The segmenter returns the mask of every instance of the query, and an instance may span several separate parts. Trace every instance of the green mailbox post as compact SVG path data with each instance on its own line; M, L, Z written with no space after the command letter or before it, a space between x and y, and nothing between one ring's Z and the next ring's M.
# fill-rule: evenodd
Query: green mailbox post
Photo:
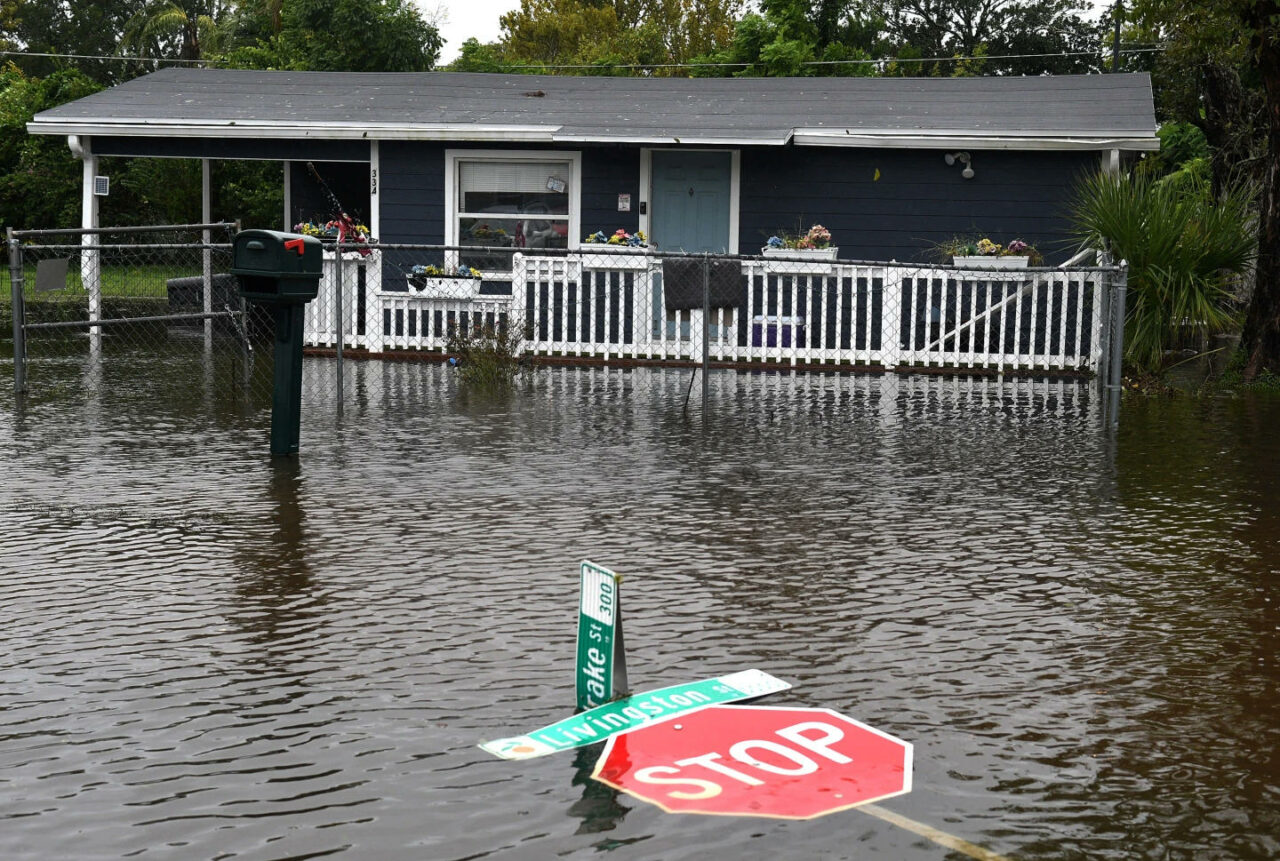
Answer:
M245 300L270 308L275 322L273 404L270 448L272 456L287 456L299 452L299 442L304 305L316 297L322 272L322 246L317 238L266 230L245 230L236 235L233 241L232 274L238 277L241 295Z

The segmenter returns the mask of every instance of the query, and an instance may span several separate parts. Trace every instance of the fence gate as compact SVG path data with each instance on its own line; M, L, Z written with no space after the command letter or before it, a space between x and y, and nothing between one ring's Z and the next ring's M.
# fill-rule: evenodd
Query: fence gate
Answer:
M146 398L156 382L203 395L270 393L270 350L254 350L252 335L263 327L244 307L229 271L234 222L122 228L8 231L8 289L0 292L8 300L13 334L15 391L34 394L79 387L91 394Z

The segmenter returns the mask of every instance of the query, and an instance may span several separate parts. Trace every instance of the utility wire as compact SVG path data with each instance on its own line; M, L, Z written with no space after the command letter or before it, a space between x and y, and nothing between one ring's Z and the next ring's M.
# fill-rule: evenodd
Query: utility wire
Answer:
M800 62L800 66L881 65L890 64L956 62L1021 59L1055 58L1104 55L1109 51L1105 46L1097 50L1068 52L991 55L954 56L922 58L891 57L876 59L819 60ZM612 64L608 63L590 64L503 65L504 70L644 69L701 68L733 68L757 66L759 62L705 62L692 63ZM92 55L14 51L0 51L1 56L101 60L128 62L186 64L216 67L222 65L215 61L108 55ZM1138 54L1165 51L1167 46L1160 45L1151 47L1120 48L1119 54Z
M21 51L7 51L0 51L0 56L78 59L103 60L111 60L129 62L176 63L207 65L217 65L207 60L196 60L110 55L90 55L63 53L52 53Z
M1110 53L1108 48L1102 47L1097 50L1072 52L995 55L954 56L924 58L897 58L803 61L797 65L804 66L878 65L897 63L921 63L974 61L1085 56L1098 56ZM678 68L714 68L747 67L761 65L757 62L686 63L654 64L612 64L608 63L590 64L508 65L502 67L508 70L541 69L643 69ZM1120 54L1135 54L1165 51L1165 46L1120 49Z

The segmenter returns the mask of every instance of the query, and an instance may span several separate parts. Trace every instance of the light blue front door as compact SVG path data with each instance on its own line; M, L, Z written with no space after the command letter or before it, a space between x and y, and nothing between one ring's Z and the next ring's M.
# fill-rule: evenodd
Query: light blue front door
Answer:
M653 151L651 163L652 186L651 239L659 251L711 252L724 253L729 250L731 153L725 152L672 151Z

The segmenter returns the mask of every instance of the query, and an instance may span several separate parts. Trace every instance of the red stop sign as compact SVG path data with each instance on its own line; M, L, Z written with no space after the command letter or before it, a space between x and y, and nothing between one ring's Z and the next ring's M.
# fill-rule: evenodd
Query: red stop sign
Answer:
M673 812L807 819L911 791L912 745L829 709L750 706L710 706L610 738L593 774L595 779Z

